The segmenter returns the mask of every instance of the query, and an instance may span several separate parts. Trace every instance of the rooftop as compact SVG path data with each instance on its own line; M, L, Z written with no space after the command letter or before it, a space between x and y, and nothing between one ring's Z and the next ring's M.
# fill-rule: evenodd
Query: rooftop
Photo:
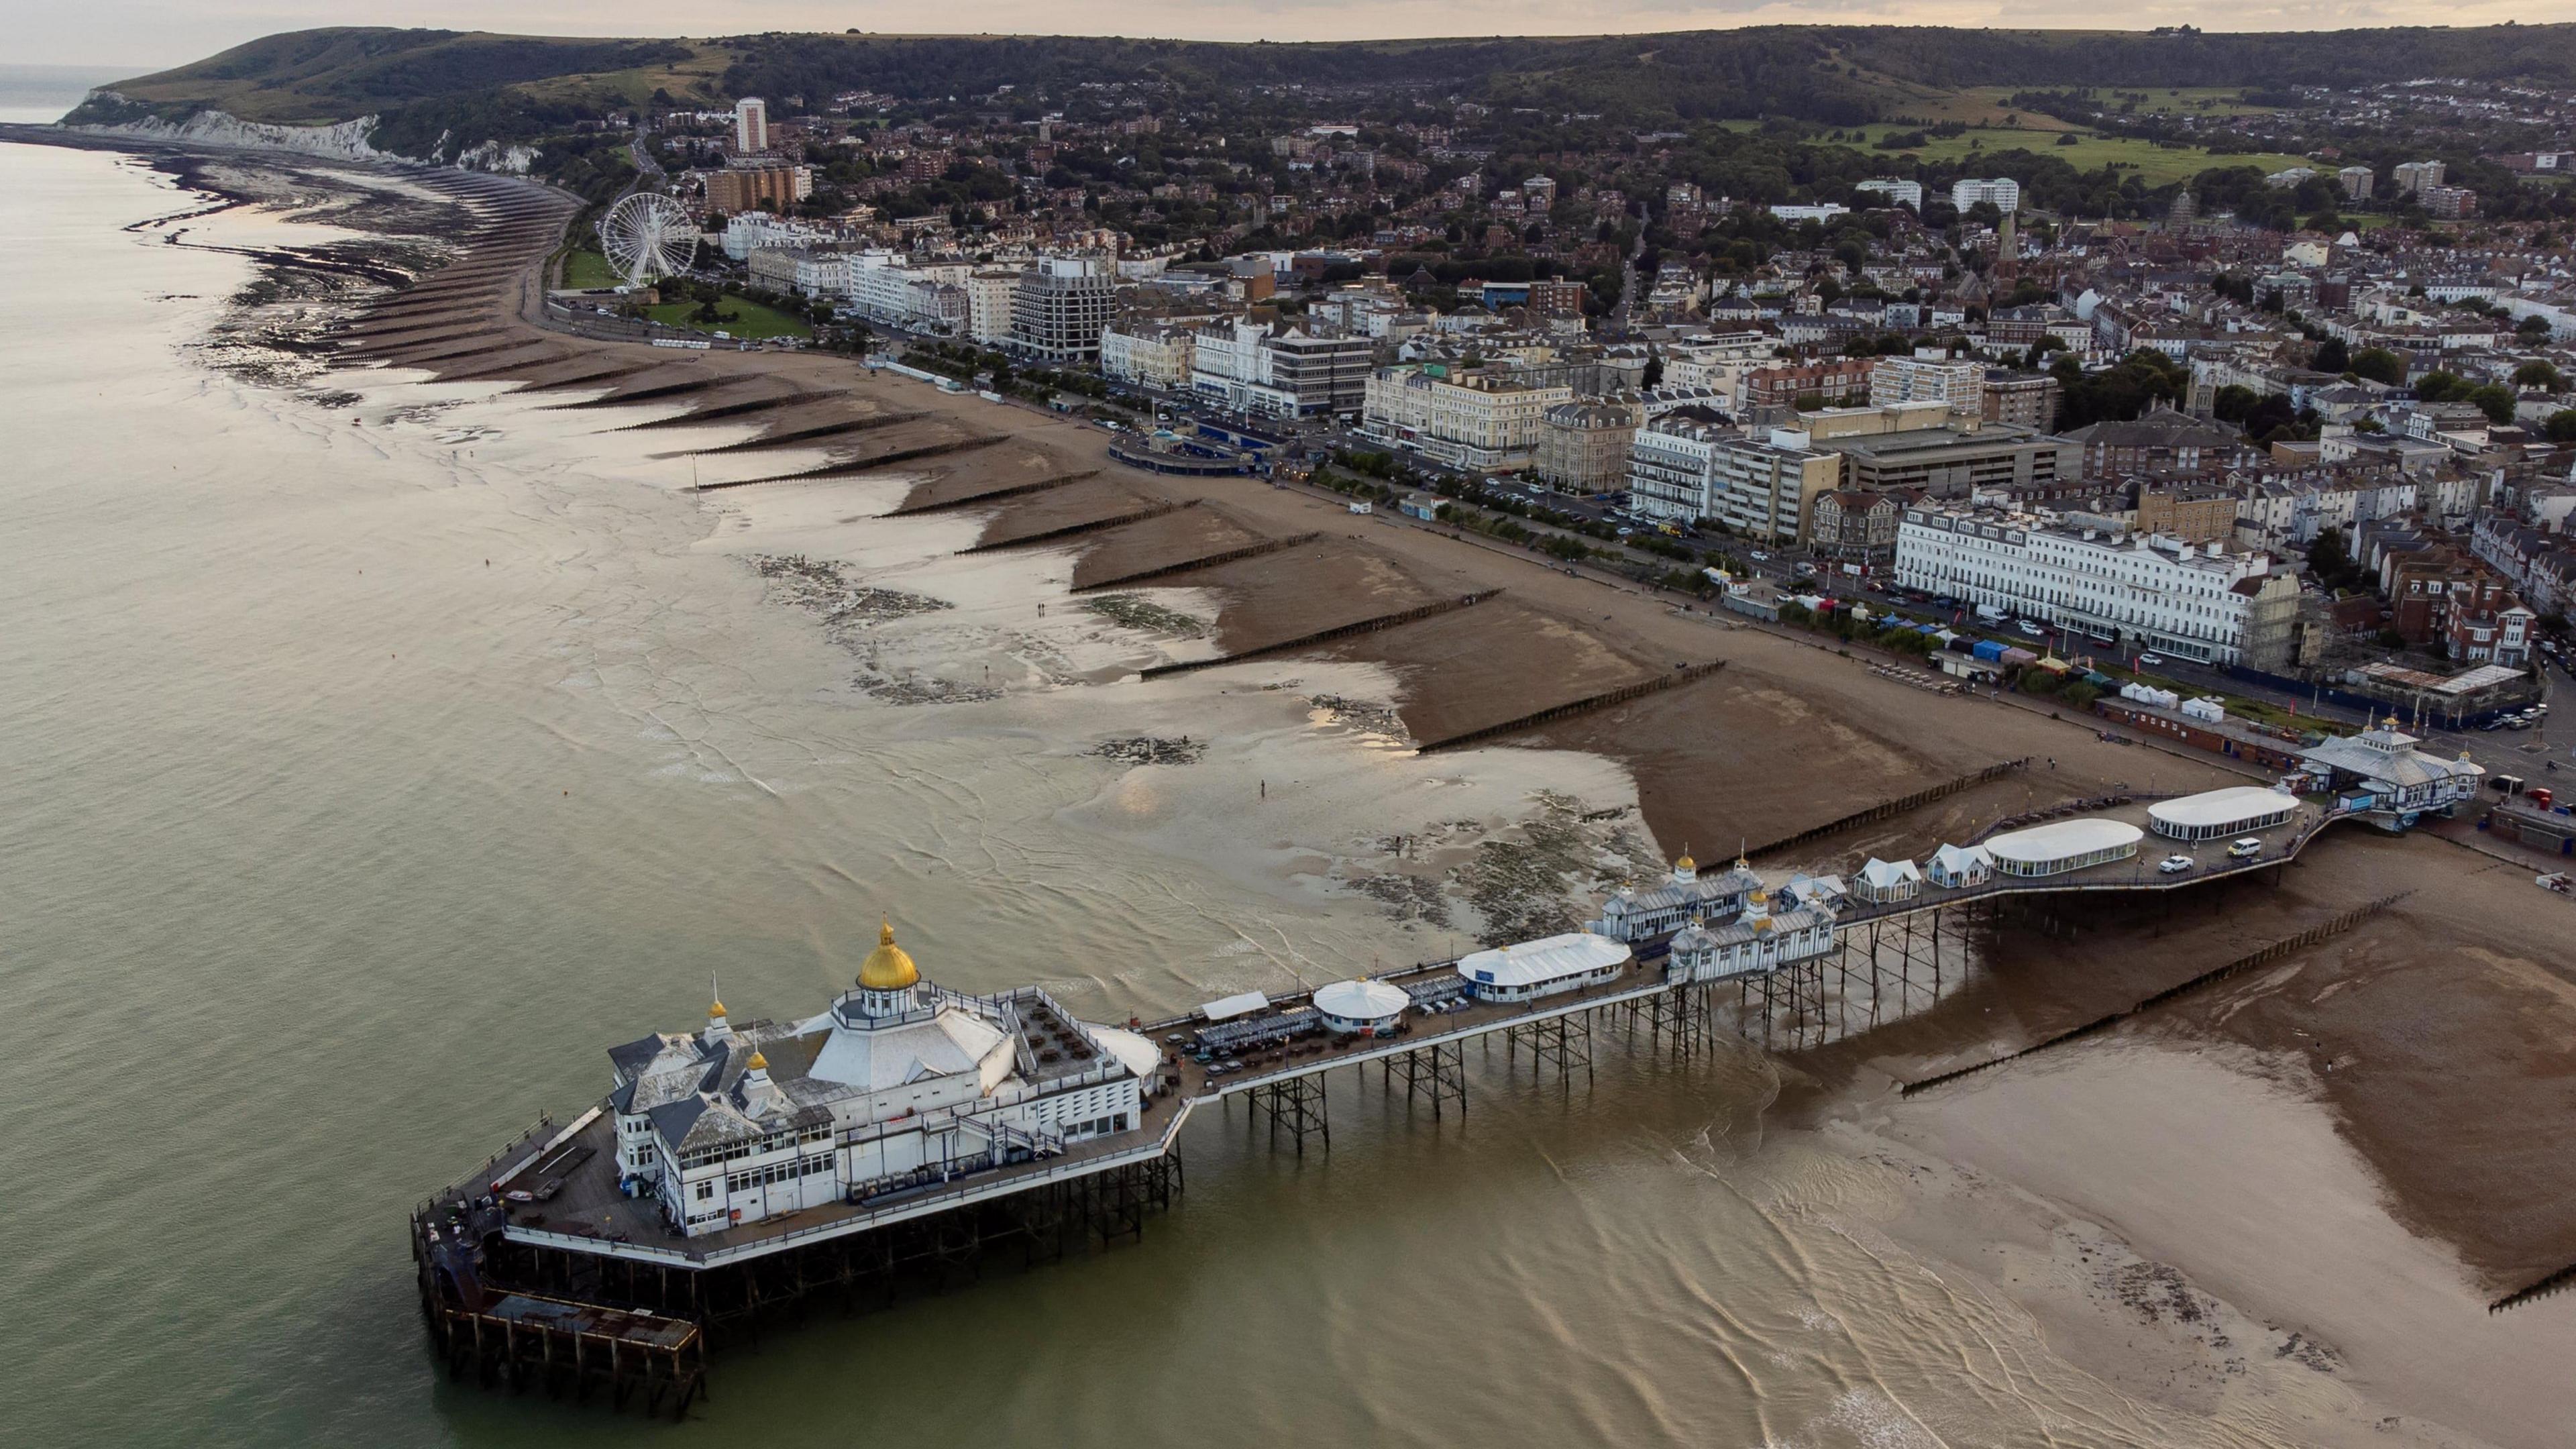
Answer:
M2066 859L2137 844L2145 834L2138 826L2122 821L2090 817L2052 822L1994 836L1984 843L1988 853L1999 862L2041 863Z

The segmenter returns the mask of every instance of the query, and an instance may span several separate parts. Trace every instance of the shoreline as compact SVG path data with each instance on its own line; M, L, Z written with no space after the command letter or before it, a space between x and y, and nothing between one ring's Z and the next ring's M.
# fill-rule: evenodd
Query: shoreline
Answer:
M2523 1436L2565 1406L2536 1383L2489 1385L2482 1400L2442 1394L2440 1385L2394 1372L2399 1345L2439 1342L2462 1354L2481 1340L2450 1317L2482 1301L2472 1279L2513 1286L2512 1275L2533 1264L2576 1259L2576 1217L2547 1210L2575 1169L2547 1164L2538 1150L2509 1170L2530 1175L2509 1232L2476 1215L2478 1192L2496 1190L2489 1178L2462 1200L2441 1195L2441 1180L2458 1175L2463 1146L2492 1150L2491 1133L2444 1148L2439 1138L2461 1132L2502 1079L2531 1087L2566 1054L2530 1021L2576 1024L2576 996L2542 909L2559 902L2525 900L2491 876L2495 867L2451 859L2462 854L2411 841L2336 846L2323 873L2310 868L2265 919L2157 925L2159 950L2120 940L2118 921L2076 946L2027 940L1999 944L1997 968L1966 994L1904 1024L1790 1060L1819 1083L1785 1111L1828 1140L1884 1129L1901 1146L2039 1199L2066 1222L2101 1221L2106 1243L2117 1237L2222 1300L2268 1305L2261 1320L2314 1319L2291 1327L2358 1371L2349 1381L2301 1361L2297 1372L2335 1380L2345 1393L2389 1391L2385 1406L2408 1415L2492 1417L2502 1426L2496 1444L2549 1442ZM751 441L858 417L882 417L934 407L938 421L889 424L858 436L955 437L1008 431L1012 441L976 451L925 482L905 483L897 503L950 479L994 479L1103 466L1101 482L1065 484L1037 497L951 513L943 526L974 543L1111 516L1141 497L1186 503L1251 536L1276 538L1318 528L1327 536L1300 553L1211 569L1131 591L1209 622L1209 639L1228 648L1251 647L1353 617L1349 602L1365 592L1369 613L1478 586L1501 586L1503 599L1438 623L1361 637L1364 642L1224 668L1215 688L1266 687L1283 678L1334 675L1333 691L1352 690L1372 702L1389 693L1404 729L1418 740L1506 717L1689 658L1724 657L1731 666L1708 683L1510 739L1508 745L1579 753L1634 781L1643 826L1666 851L1692 841L1712 856L1736 833L1760 840L1830 819L1919 782L2014 753L2052 755L2067 765L2042 781L2062 797L2087 793L2137 765L2139 751L2083 743L2090 729L1976 701L1926 698L1794 641L1751 630L1713 631L1644 596L1605 596L1595 581L1550 574L1539 565L1431 532L1362 525L1355 537L1319 499L1242 480L1194 482L1126 472L1085 450L1101 448L1091 430L977 402L942 404L930 388L900 380L865 377L847 360L811 354L747 353L676 361L645 348L574 338L529 324L510 307L532 295L525 278L502 270L445 294L430 293L443 271L429 271L405 295L421 294L412 325L440 332L479 330L495 350L464 357L428 355L470 342L456 337L405 346L388 327L367 343L366 324L389 315L382 306L337 330L386 366L441 377L480 371L484 381L558 387L585 398L607 387L607 399L702 380L698 393L727 395L777 386L843 394L846 402L783 404ZM2227 1241L2211 1223L2185 1221L2151 1183L2120 1174L2126 1155L2102 1125L2117 1110L2127 1131L2157 1130L2170 1145L2219 1144L2250 1148L2268 1144L2292 1167L2263 1187L2274 1204L2308 1193L2338 1209L2337 1221L2375 1232L2383 1222L2423 1249L2466 1239L2454 1293L2439 1292L2441 1254L2409 1256L2411 1328L2363 1331L2392 1308L2356 1286L2368 1278L2342 1263L2352 1282L2305 1313L2285 1312L2276 1263L2229 1258ZM1897 1066L2009 1044L2101 999L2185 975L2219 958L2258 924L2268 930L2333 906L2356 882L2334 880L2338 863L2373 881L2423 873L2445 878L2444 891L2422 894L2394 921L2187 1004L2143 1031L2178 1034L2153 1050L2171 1052L2197 1041L2229 1056L2223 1084L2192 1076L2188 1092L2157 1093L2175 1074L2125 1040L2005 1072L1984 1085L1889 1108L1858 1085ZM1187 533L1177 514L1054 548L991 556L1071 583L1113 544L1134 566L1205 549L1208 539ZM1973 795L1819 845L1819 864L1882 842L1916 841L2038 802L2040 783L2019 801L2003 790ZM2123 1357L2128 1351L2060 1302L2040 1319L2062 1322L2049 1341L2104 1381L2146 1398L2158 1397L2139 1374L2180 1363L2178 1346L2145 1369ZM815 481L697 497L711 525L708 548L727 548L725 520L777 512L758 493L803 494L789 507L805 509L859 492L891 493L898 476L887 470L873 484ZM2332 1032L2335 1048L2302 1055L2328 1069L2305 1075L2313 1110L2284 1113L2272 1096L2282 1091L2241 1069L2294 1050L2299 1032L2318 1040ZM2423 1061L2404 1052L2407 1037L2425 1030L2430 1019L2466 1044L2480 1031L2523 1029L2510 1060ZM1350 832L1372 804L1364 782L1349 782L1270 854L1314 854L1317 831ZM1918 1222L1889 1232L1939 1256L1977 1258L1958 1228L1932 1222L1945 1197L1926 1188ZM2535 1342L2554 1344L2565 1300L2493 1321ZM2085 1114L2068 1115L2029 1083L2086 1079ZM1182 788L1154 803L1163 821L1226 808ZM2334 1244L2312 1236L2291 1241L2308 1284L2331 1285L2313 1266ZM2228 784L2234 777L2216 765L2170 757L2155 770ZM2338 1416L2329 1432L2385 1432L2337 1398L2317 1407ZM2559 1099L2528 1093L2514 1099L2517 1117L2547 1123ZM598 371L610 361L637 366L626 376L575 386L553 380ZM2227 1393L2191 1388L2162 1401L2183 1408L2228 1402ZM1039 669L1029 689L1139 689L1135 684L1069 684ZM925 642L922 668L936 674L953 643ZM2463 944L2487 956L2457 974L2443 969ZM2429 1104L2442 1120L2408 1132L2401 1119ZM2339 1169L2315 1145L2321 1130L2350 1159ZM2454 1080L2427 1097L2421 1079L2448 1066ZM472 248L463 246L444 274L479 266ZM2184 1177L2203 1194L2225 1184L2219 1176ZM1148 767L1146 778L1188 779L1179 767ZM2242 1175L2273 1165L2259 1156L2239 1160ZM2063 1157L2053 1168L2036 1156L2043 1141ZM727 463L760 460L769 451L755 446ZM1185 700L1185 693L1148 693L1134 699ZM2071 963L2080 963L2085 980L2062 979ZM2381 1072L2403 1077L2392 1086L2368 1080ZM731 433L756 423L709 421ZM2459 1081L2462 1066L2482 1067L2475 1080ZM1200 732L1195 723L1174 722L1171 733ZM2406 1157L2434 1154L2408 1173ZM1874 1150L1864 1135L1844 1150ZM130 152L141 142L92 147ZM2438 1436L2394 1442L2459 1443ZM1338 580L1329 590L1314 586L1319 575ZM1189 849L1178 829L1171 849ZM503 250L525 252L524 236ZM2084 1200L2097 1181L2102 1200ZM975 709L965 700L936 708ZM2114 1089L2093 1076L2128 1083ZM1823 779L1844 795L1817 789ZM2398 1207L2382 1213L2383 1195Z

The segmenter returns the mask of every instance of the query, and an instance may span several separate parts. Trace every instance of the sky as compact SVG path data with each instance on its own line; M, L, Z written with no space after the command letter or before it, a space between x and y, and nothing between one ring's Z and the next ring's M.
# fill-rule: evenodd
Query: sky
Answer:
M750 5L713 0L307 0L88 0L76 5L0 0L13 63L107 67L132 74L178 65L269 33L328 25L371 24L567 35L698 35L779 29L1111 34L1221 40L1322 40L1470 34L1561 34L1649 32L1795 23L1887 23L2064 28L2138 27L2189 23L2215 30L2316 29L2424 23L2433 13L2406 0L2245 1L2135 0L2112 11L2095 0L1599 0L1573 6L1558 0L1487 0L1470 10L1450 0L1248 0L1212 5L1199 0L990 0L939 9L942 24L927 25L919 0L765 1ZM2439 8L2441 22L2463 26L2515 20L2528 24L2576 19L2576 0L2463 0Z

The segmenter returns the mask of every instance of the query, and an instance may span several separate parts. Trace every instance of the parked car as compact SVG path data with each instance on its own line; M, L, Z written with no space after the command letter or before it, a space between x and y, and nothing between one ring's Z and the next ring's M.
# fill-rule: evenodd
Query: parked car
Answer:
M2152 653L2143 653L2137 657L2137 664L2143 668L2162 667L2167 661L2160 655Z
M2248 837L2236 840L2228 848L2228 856L2233 859L2251 859L2260 855L2262 848L2261 839Z
M2167 875L2184 873L2192 869L2196 863L2193 858L2187 855L2176 854L2167 857L2160 862L2158 868L2159 872Z

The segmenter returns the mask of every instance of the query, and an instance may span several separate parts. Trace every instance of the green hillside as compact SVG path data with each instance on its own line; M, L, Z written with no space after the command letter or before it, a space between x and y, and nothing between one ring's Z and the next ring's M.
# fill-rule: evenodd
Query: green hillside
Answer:
M1392 88L1602 114L1623 121L1686 121L1776 115L1836 125L1948 114L1983 120L1978 88L2195 87L2203 95L2252 86L2357 83L2417 76L2558 78L2576 73L2576 24L2287 33L2150 33L1801 26L1630 36L1251 44L1080 37L965 37L774 33L717 40L543 38L454 31L335 28L274 35L176 69L119 83L113 89L132 103L165 115L215 107L252 120L312 123L467 101L497 116L645 102L656 92L714 102L736 95L815 96L862 88L910 98L989 93L998 87L1155 80L1187 98L1249 100L1263 87L1300 86L1324 92Z

